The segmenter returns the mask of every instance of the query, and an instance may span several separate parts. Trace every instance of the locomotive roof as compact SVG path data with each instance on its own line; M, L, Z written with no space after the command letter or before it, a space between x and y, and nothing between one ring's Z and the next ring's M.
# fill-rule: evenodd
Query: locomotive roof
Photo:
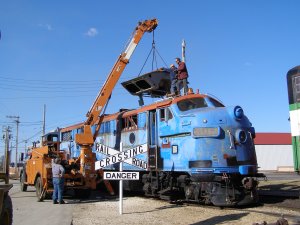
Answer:
M103 122L113 120L120 116L121 113L123 118L132 115L138 114L138 113L147 111L152 110L173 104L185 99L204 97L208 96L204 94L192 94L194 93L183 96L181 96L174 98L167 98L152 104L144 106L140 108L136 109L123 109L118 112L104 116ZM66 132L74 129L78 129L82 127L83 127L84 123L81 123L67 127L61 129L61 132Z
M141 108L125 111L122 116L123 117L124 117L136 114L142 112L152 110L166 106L168 106L184 99L197 98L202 97L202 98L207 96L203 94L188 94L188 95L176 97L177 98L167 98L157 102L149 105L143 106ZM117 113L106 116L105 117L103 121L107 121L113 119L114 119L120 114L119 112Z

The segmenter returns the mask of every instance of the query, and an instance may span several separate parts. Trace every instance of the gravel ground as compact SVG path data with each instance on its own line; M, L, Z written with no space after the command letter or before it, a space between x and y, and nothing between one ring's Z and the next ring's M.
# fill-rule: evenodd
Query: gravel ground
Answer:
M289 224L300 224L300 199L297 197L300 192L300 180L297 176L294 180L275 180L261 181L259 186L261 205L239 209L235 208L229 208L221 209L218 207L190 204L184 204L180 205L172 204L167 201L142 197L133 197L125 196L123 200L123 214L119 215L119 200L115 197L105 197L95 194L88 201L81 204L76 204L73 213L73 225L124 224L136 224L185 225L189 224L206 225L228 224L233 225L243 225L257 223L262 224L264 220L269 224L273 224L282 216L288 220ZM270 195L270 193L277 195L276 197ZM263 193L269 193L265 196Z
M218 224L230 224L235 225L259 223L260 224L264 221L271 223L275 223L283 215L289 222L289 224L296 224L296 220L300 222L300 209L290 209L278 207L267 204L267 205L241 209L221 209L217 207L212 207L190 204L181 204L183 205L170 204L169 202L155 199L140 197L124 197L123 202L123 214L119 215L119 203L118 199L102 199L98 196L98 201L88 204L80 204L76 205L73 214L73 225L122 224L159 224L164 225L185 224L209 225Z

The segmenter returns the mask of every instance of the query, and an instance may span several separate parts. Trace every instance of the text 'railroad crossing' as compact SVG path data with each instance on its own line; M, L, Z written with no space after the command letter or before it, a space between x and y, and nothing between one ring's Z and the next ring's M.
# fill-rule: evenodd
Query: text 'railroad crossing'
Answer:
M133 165L133 160L136 164L143 165L147 163L139 162L137 164L137 161L143 161L132 158L137 155L142 154L147 152L147 144L140 145L135 147L131 149L126 150L122 152L106 147L104 149L102 145L97 144L96 151L106 154L110 151L110 152L114 153L103 159L95 162L95 168L96 170L104 168L110 165L112 165L116 163L123 162L128 163ZM102 152L101 149L105 150L105 152ZM143 167L145 166L140 166Z

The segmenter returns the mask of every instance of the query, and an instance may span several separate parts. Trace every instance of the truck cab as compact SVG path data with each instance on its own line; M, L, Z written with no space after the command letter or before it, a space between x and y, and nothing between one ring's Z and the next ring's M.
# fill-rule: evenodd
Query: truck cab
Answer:
M21 191L26 191L28 186L36 186L36 194L39 201L43 200L47 191L50 191L52 186L52 160L58 157L64 160L64 153L60 152L59 145L60 144L59 139L59 132L55 131L56 132L50 132L42 136L41 146L37 146L38 143L34 143L32 147L27 160L20 174Z

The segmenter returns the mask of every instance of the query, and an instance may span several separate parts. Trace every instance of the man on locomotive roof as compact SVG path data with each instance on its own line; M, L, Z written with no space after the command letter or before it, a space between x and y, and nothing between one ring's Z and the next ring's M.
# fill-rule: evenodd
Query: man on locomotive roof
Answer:
M171 64L170 67L170 69L168 70L170 73L171 86L170 89L170 94L167 94L167 97L175 96L177 93L177 69L174 64Z
M175 58L175 62L178 64L177 73L177 81L176 86L178 91L180 92L183 87L184 93L184 95L186 95L188 91L188 83L187 79L188 77L188 73L186 65L184 62L182 62L180 58Z

